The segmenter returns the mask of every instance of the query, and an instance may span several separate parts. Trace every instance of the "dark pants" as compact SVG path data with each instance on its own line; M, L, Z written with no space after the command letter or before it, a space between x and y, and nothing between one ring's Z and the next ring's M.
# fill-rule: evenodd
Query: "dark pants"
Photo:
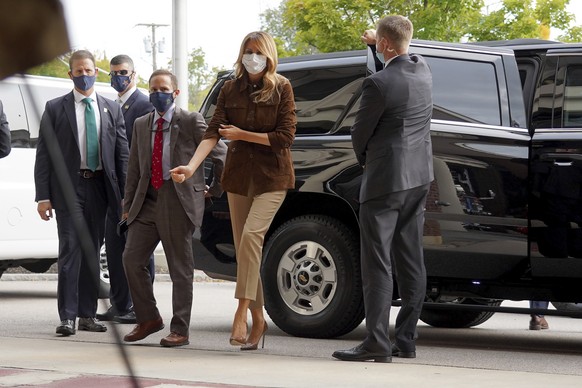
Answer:
M402 306L397 316L395 328L395 342L401 351L407 352L415 351L416 328L426 293L426 272L424 264L422 242L424 218L424 208L429 185L425 185L408 190L392 193L362 203L360 209L361 235L361 260L367 335L363 347L370 351L391 354L391 344L389 338L389 321L393 290L392 264L394 264L396 278L402 302Z
M116 210L109 208L107 214L107 218L105 230L105 240L110 286L110 301L113 307L114 311L121 315L128 313L132 308L133 304L130 293L123 265L122 257L126 242L126 235L119 236L117 233L117 224L121 220ZM155 270L154 255L150 255L149 269L152 283L155 276Z
M128 226L128 236L123 257L123 262L133 301L137 322L142 323L160 317L148 268L150 256L161 240L166 256L170 277L173 283L172 296L173 316L170 327L171 331L184 336L188 336L192 304L193 277L194 267L192 245L192 237L195 227L181 205L172 181L166 181L161 188L157 191L150 186L140 212Z
M74 320L78 317L95 317L97 308L99 285L99 265L100 245L104 238L105 218L107 207L107 200L104 177L102 175L91 179L80 178L77 188L77 202L71 208L55 209L59 241L57 297L59 315L61 320L69 319ZM82 248L88 251L87 256Z

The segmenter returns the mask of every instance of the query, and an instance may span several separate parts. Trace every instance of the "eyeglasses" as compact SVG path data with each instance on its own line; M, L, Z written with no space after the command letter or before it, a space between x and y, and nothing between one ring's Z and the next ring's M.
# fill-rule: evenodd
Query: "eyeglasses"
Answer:
M134 73L135 72L131 70L127 70L123 69L125 70L113 71L112 70L109 74L110 77L117 75L125 76L130 75Z

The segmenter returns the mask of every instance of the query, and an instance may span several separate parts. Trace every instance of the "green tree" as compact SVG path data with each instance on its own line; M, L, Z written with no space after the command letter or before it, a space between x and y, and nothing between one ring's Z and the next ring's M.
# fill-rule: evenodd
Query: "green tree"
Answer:
M582 42L582 26L573 26L567 30L565 34L560 35L558 38L559 41L572 43L577 42Z
M550 27L563 30L570 35L570 24L574 16L565 10L570 0L503 0L499 9L481 17L479 23L468 27L468 34L471 40L475 41L516 39L523 38L532 38L549 39Z
M277 38L282 39L283 43L279 45L279 50L285 53L290 47L294 54L305 54L315 52L327 52L360 49L364 47L359 38L365 29L374 28L379 19L388 14L400 14L409 17L416 27L415 38L450 41L457 41L466 34L466 26L475 23L479 20L480 10L483 6L483 0L328 0L284 0L277 9L269 10L262 15L263 27Z
M27 74L48 76L62 78L68 78L68 73L69 69L68 60L63 57L57 57L51 61L32 68L26 71Z
M328 1L316 0L285 0L280 7L281 12L281 20L279 24L285 30L293 33L292 37L293 41L287 43L288 47L292 47L297 55L316 52L326 52L361 49L362 45L359 38L364 30L373 26L375 22L390 9L395 10L402 10L402 5L409 0L403 0L381 1L377 0L332 0ZM277 30L271 32L276 35Z
M198 111L204 99L216 78L216 74L223 69L214 66L210 71L205 61L205 52L200 48L194 48L189 55L188 67L189 83L189 109Z
M441 0L429 1L417 1L409 17L415 27L414 38L421 39L452 42L459 42L467 33L467 26L474 25L479 22L482 8L484 3L483 0Z
M280 56L359 49L364 48L359 38L365 29L373 28L380 18L389 14L400 14L408 17L415 26L414 38L432 40L457 42L461 40L481 41L520 38L548 38L550 28L557 28L564 31L563 40L574 40L580 38L580 27L569 27L574 16L565 10L571 0L502 0L498 9L484 14L485 0L283 0L278 8L268 10L262 14L262 28L271 33L276 39Z
M278 8L272 9L267 9L261 16L261 30L268 31L273 37L277 45L278 53L278 57L287 57L311 52L312 47L301 43L294 39L297 29L291 23L283 23L282 17L285 10L285 4L283 1Z
M69 53L58 57L50 61L30 69L26 72L27 74L47 76L62 78L69 78L68 74L69 70L69 60L71 53ZM94 53L96 63L96 67L99 69L96 81L109 83L110 79L108 75L109 71L109 59L104 54Z
M99 70L97 76L96 81L101 82L110 83L109 71L110 65L110 59L104 56L104 57L99 58L95 58L96 62L96 66Z

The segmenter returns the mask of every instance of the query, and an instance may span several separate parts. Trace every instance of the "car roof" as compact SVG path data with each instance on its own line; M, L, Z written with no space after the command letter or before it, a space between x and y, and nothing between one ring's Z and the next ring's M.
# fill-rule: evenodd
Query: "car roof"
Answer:
M463 43L457 43L434 41L413 39L411 43L411 51L414 51L415 47L452 49L461 51L494 53L501 54L513 54L513 51L509 48L498 45L478 45ZM346 51L327 53L322 53L296 56L279 58L279 63L281 64L334 59L341 59L362 57L366 57L368 53L366 49L360 50Z
M515 52L526 51L546 51L554 49L567 50L582 50L582 43L567 43L556 41L537 39L514 39L510 40L501 40L493 41L473 42L467 44L483 47L483 46L490 47L501 47L509 49Z

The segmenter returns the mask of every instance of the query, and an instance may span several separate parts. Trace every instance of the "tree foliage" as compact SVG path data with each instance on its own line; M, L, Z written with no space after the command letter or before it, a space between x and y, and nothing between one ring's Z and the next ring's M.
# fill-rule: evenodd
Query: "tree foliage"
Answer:
M565 9L571 0L502 0L495 3L495 9L485 8L485 0L283 0L278 8L268 10L262 14L262 28L272 34L277 42L280 56L360 49L363 47L359 38L364 30L375 27L378 20L389 14L400 14L408 17L415 26L414 38L441 41L457 42L463 40L475 41L523 38L548 38L550 28L556 28L565 32L561 39L571 41L579 38L581 34L581 27L570 27L574 16Z
M69 65L68 64L68 59L61 57L57 57L51 61L32 68L26 71L27 74L48 76L62 78L68 78Z
M223 69L214 66L210 71L205 61L205 52L200 48L194 48L189 55L188 67L189 83L189 109L198 111L204 99L212 85L216 77L217 73Z
M47 76L61 78L69 78L68 71L69 73L69 58L72 53L68 53L38 66L31 68L26 71L27 74L36 75ZM110 79L109 75L110 59L104 54L100 52L94 52L93 54L96 62L96 66L98 69L98 73L96 81L101 82L109 83ZM147 89L148 85L147 81L140 77L137 79L137 86L143 88Z
M555 28L563 30L569 33L569 26L573 19L573 15L565 10L570 0L503 0L499 9L493 11L486 15L482 15L478 24L472 26L468 34L473 40L481 41L486 40L503 40L523 38L534 38L549 39L550 28Z
M217 73L223 69L216 67L209 69L205 61L205 52L200 48L196 48L190 52L188 62L188 69L189 83L188 87L189 105L189 110L198 110L213 82L216 77ZM27 70L27 74L47 76L62 78L68 78L69 65L68 63L71 53L56 58L51 61ZM93 52L96 62L96 66L99 70L97 77L97 81L110 83L109 70L109 64L110 60L103 52ZM139 78L136 86L148 89L149 86L146 80Z

